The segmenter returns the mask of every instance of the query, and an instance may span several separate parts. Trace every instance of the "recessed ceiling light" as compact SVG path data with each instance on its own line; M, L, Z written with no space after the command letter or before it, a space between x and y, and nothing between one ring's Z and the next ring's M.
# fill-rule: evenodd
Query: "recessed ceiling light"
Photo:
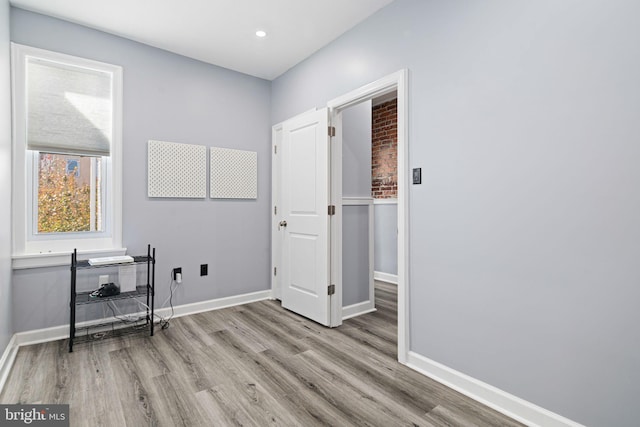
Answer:
M267 33L266 32L262 30L257 30L259 31L256 31L255 35L258 37L262 38L266 37Z

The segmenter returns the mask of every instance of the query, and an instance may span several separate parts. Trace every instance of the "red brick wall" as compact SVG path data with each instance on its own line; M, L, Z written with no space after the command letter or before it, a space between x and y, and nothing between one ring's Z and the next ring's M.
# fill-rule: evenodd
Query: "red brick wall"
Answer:
M378 199L397 197L397 98L396 99L374 106L372 110L372 197Z

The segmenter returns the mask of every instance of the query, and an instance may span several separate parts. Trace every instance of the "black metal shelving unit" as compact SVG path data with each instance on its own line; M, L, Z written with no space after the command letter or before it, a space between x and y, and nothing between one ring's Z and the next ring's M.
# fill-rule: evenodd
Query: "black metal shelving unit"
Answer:
M99 265L92 265L86 260L78 260L76 248L72 254L71 266L70 311L69 352L73 352L73 345L76 338L76 332L80 329L98 328L102 327L111 326L114 332L113 325L118 321L94 324L89 327L77 328L75 324L76 318L76 307L79 305L136 298L146 298L146 317L145 322L151 337L154 333L154 321L155 271L155 249L148 245L147 255L137 256L133 257L134 261L129 263L119 263ZM134 264L146 264L146 284L136 286L136 290L106 297L90 297L91 292L76 292L76 278L78 270L85 270L124 266Z

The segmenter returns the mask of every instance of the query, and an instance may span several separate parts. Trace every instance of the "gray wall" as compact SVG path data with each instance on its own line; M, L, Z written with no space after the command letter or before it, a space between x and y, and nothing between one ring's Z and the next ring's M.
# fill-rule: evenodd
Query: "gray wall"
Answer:
M371 133L372 135L371 122L372 111L371 100L345 109L342 115L343 159L343 197L371 197L371 170L372 150Z
M639 301L640 297L640 197L639 138L640 126L640 53L638 49L640 2L588 0L518 2L507 0L474 1L468 0L397 0L272 83L272 123L278 122L402 68L409 68L409 167L422 167L423 185L410 186L410 298L411 350L567 417L592 426L633 426L640 417L640 369Z
M371 102L367 101L347 109L343 112L342 121L343 149L343 197L371 197ZM369 277L370 267L369 263L368 206L343 206L343 306L369 301Z
M347 306L368 301L369 301L369 284L370 276L369 253L369 230L368 226L369 218L369 206L343 206L343 287L342 292L343 302L343 306Z
M398 273L397 266L397 203L393 204L374 204L374 271L395 275Z
M166 300L171 268L183 267L183 283L177 291L173 304L183 304L269 289L270 236L269 231L270 165L270 82L203 63L64 21L12 8L11 13L11 38L15 42L120 65L124 68L124 151L123 240L130 253L144 253L148 242L157 248L157 303ZM147 143L149 139L258 151L258 200L241 201L147 199ZM68 323L69 268L61 267L15 271L13 278L13 319L16 332ZM209 263L209 276L199 277L199 264Z
M0 0L0 199L6 201L11 199L11 151L10 68L9 33L9 0ZM10 203L0 203L0 358L12 334L11 309L11 210Z

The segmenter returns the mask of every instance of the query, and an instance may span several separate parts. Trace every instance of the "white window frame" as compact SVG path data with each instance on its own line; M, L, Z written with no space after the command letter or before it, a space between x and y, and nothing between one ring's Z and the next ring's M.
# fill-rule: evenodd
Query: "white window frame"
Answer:
M12 204L12 217L13 268L18 269L69 264L71 252L76 248L80 254L91 256L122 255L127 250L122 247L122 111L122 67L114 65L32 47L11 42L12 56L13 161ZM110 156L102 158L103 166L102 174L106 184L103 198L105 206L104 231L99 232L35 234L33 225L34 199L37 188L37 164L38 152L27 150L26 139L26 62L28 57L33 57L107 72L112 75L113 93L113 129Z

